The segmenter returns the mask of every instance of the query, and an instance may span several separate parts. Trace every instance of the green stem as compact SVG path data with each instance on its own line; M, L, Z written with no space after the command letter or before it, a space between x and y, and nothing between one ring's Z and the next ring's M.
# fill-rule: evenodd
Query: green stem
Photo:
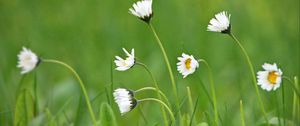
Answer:
M47 59L42 60L43 62L54 63L61 65L65 67L71 71L77 79L82 89L83 93L85 97L86 103L88 107L89 112L93 122L94 126L98 125L97 124L97 123L94 113L92 109L91 103L90 103L88 94L87 93L86 89L82 80L78 74L72 67L65 63L57 60Z
M134 93L138 93L142 91L150 90L158 92L165 100L167 102L168 106L171 106L171 104L170 104L168 99L165 94L161 91L153 87L144 87L142 88L141 88L137 90L134 91Z
M283 122L283 126L285 126L285 102L284 98L285 100L284 93L284 85L282 85L282 108L283 106L282 111L282 116Z
M168 111L170 115L173 122L175 122L175 118L173 112L171 110L165 103L158 99L152 98L147 98L143 99L137 101L140 103L140 102L149 101L155 101L159 103L165 107Z
M37 103L39 103L38 99L37 86L37 74L38 73L34 72L34 96L35 100L34 111L34 116L37 116L39 113L39 104Z
M282 78L288 81L294 90L294 92L298 95L296 96L300 97L300 93L298 89L296 87L296 81L295 84L292 80L285 76L282 77Z
M240 113L242 126L245 126L244 114L243 107L243 103L241 99L240 101Z
M148 67L144 64L140 62L136 62L136 64L142 66L147 72L151 78L157 91L157 93L158 99L162 100L161 95L159 94L163 94L160 90L156 80ZM163 106L161 106L161 109L164 120L165 125L168 126L168 122L165 110ZM165 98L167 101L167 97L164 95L163 95Z
M231 33L229 35L238 45L242 51L243 53L246 58L249 68L251 72L253 84L255 88L257 97L258 97L258 101L260 105L261 110L263 114L265 120L268 126L269 124L269 123L265 109L260 95L258 87L256 82L256 78L253 66L249 57L245 49L236 37Z
M163 54L164 59L166 63L168 70L171 81L172 86L173 90L176 100L176 105L177 109L179 112L179 116L181 116L181 112L179 102L180 104L178 95L177 90L177 88L174 77L171 67L170 63L169 62L168 57L163 46L161 41L158 36L154 28L150 22L149 25L149 26L154 35L161 50Z
M215 89L213 78L213 74L211 69L208 63L203 59L199 59L198 62L200 63L202 62L206 65L209 72L209 78L211 89L213 100L214 112L215 118L215 122L216 126L220 125L217 123L219 122L218 119L219 121L218 117L217 104Z

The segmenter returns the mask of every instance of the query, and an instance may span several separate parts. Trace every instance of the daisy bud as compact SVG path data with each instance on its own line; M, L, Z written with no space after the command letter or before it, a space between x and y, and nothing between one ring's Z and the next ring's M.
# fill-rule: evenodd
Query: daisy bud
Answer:
M114 96L115 102L117 103L121 114L123 115L128 112L135 108L137 104L137 100L134 97L134 96L133 92L127 89L121 88L119 88L115 90L113 94Z
M207 28L209 30L207 31L218 32L226 34L230 34L231 30L230 17L230 13L228 16L227 12L223 11L224 12L221 12L215 15L215 18L212 18L209 23L210 23Z
M265 71L261 71L257 72L257 80L258 85L260 85L262 89L269 91L273 90L271 89L275 90L280 87L280 86L282 79L282 74L283 74L281 70L279 69L275 63L273 65L271 64L266 63L262 65L262 66L264 70Z
M21 74L23 74L27 73L31 71L38 66L38 65L40 61L37 55L31 51L31 50L24 47L23 46L23 51L22 49L18 56L18 63L17 67L20 68L21 68Z
M129 9L129 13L134 14L132 15L136 16L147 23L149 23L149 22L151 19L153 14L152 11L152 0L141 0L143 1L139 1L133 4L133 7Z

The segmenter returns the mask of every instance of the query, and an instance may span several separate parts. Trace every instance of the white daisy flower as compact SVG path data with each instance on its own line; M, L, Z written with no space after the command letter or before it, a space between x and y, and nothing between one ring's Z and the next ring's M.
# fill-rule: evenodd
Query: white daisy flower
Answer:
M271 89L275 90L280 87L280 86L282 79L282 74L283 74L281 70L280 70L274 62L273 66L272 64L264 63L262 66L264 70L265 71L261 71L257 72L258 85L260 85L262 89L269 91L273 90Z
M129 12L134 15L138 17L142 20L146 22L149 22L152 16L152 0L141 0L143 1L139 1L133 4L133 7L129 9Z
M132 91L122 88L119 88L115 90L113 94L114 96L115 101L118 105L120 111L122 115L123 115L128 112L135 108L137 104L137 100L134 97L134 95Z
M37 55L31 51L31 50L24 47L22 48L23 50L19 53L18 58L18 63L17 67L20 68L21 68L21 74L23 74L27 73L31 71L38 65L40 61Z
M190 56L184 53L182 53L182 57L178 57L179 62L177 64L177 70L183 75L183 79L184 78L190 74L194 73L195 71L199 66L199 64L197 60L195 60L195 59L191 54Z
M116 70L121 71L125 71L131 68L135 63L134 49L131 50L131 54L124 48L122 48L123 50L126 54L128 56L125 60L118 56L116 56L116 60L114 61L117 67Z
M215 15L215 18L212 18L209 23L210 23L207 28L209 30L207 31L217 32L226 33L230 33L231 28L230 19L230 13L228 16L227 12L223 11L224 12L221 12Z

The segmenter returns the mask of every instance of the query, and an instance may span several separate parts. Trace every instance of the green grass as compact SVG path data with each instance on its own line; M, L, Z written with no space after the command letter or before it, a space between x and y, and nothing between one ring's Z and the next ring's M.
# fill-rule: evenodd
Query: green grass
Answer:
M80 86L71 73L61 66L50 64L40 64L36 70L24 76L20 75L20 71L17 67L17 55L23 46L26 46L43 58L60 60L72 66L78 73L83 81L91 99L96 98L91 102L94 113L99 121L100 106L105 102L109 104L115 116L118 125L163 125L164 121L161 113L160 104L149 102L142 103L142 105L121 117L116 104L111 102L110 87L112 81L114 88L125 87L134 90L153 85L152 80L143 68L136 66L125 72L114 71L111 74L111 63L115 55L122 55L122 47L129 49L134 48L139 61L147 65L154 75L161 90L166 94L172 106L173 112L176 107L176 100L162 54L151 31L146 24L128 13L128 9L136 1L122 0L25 0L0 0L0 125L14 125L16 107L18 97L23 88L28 89L34 99L34 83L36 73L36 86L38 101L37 113L28 125L40 125L38 124L84 126L92 123ZM244 120L246 125L259 125L263 118L246 61L241 51L229 36L205 31L209 21L216 13L225 10L231 14L232 31L241 42L251 58L255 72L261 69L261 65L266 62L271 63L276 62L280 67L284 75L293 79L294 75L300 77L299 0L287 0L283 1L277 0L205 0L153 0L153 7L154 15L152 22L167 52L177 85L179 100L186 99L181 108L182 122L192 122L183 120L193 117L193 124L205 122L213 125L214 117L213 107L201 85L202 81L211 98L208 71L202 63L198 70L193 74L184 79L176 70L177 57L183 52L192 54L199 59L205 59L211 67L214 77L218 107L218 112L221 119L220 124L224 126L241 125L240 108L240 100L243 101ZM259 89L269 119L282 115L282 92L281 87L277 90L270 92ZM289 108L299 108L299 102L294 104L295 99L289 82L284 80L284 98L285 110L284 115L286 124L300 122L293 115L299 115ZM138 94L139 99L150 97L157 97L156 92L149 92ZM189 85L192 100L197 107L191 109L186 89ZM196 110L192 115L191 110Z

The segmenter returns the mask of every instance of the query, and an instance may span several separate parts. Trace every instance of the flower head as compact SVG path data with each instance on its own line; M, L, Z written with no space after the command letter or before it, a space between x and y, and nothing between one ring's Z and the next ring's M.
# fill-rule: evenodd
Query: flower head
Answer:
M179 62L177 64L177 70L183 75L183 79L184 78L190 74L194 73L195 71L199 66L199 64L197 60L196 61L192 55L188 55L184 53L182 53L182 57L178 57Z
M230 13L228 16L227 12L223 11L224 12L221 12L215 15L215 18L212 18L209 23L210 23L207 28L209 30L207 31L218 32L225 33L229 34L231 29L230 18Z
M21 68L21 74L23 74L27 73L31 71L38 65L40 61L37 55L31 51L31 50L24 47L22 48L23 50L19 53L18 58L18 63L17 67L20 68Z
M149 22L152 17L152 0L143 0L139 1L133 4L133 7L129 9L129 12L134 15L141 19L142 20L148 23L149 23Z
M116 56L116 60L114 61L117 67L116 70L120 71L124 71L130 69L135 63L134 49L131 50L131 54L124 48L123 47L123 51L126 53L127 57L125 60L118 56Z
M280 70L274 62L273 66L272 64L264 63L262 66L264 70L265 71L261 71L257 72L258 85L261 85L261 88L268 91L275 90L280 87L280 84L282 80L282 74L283 74L281 70Z
M121 88L119 88L115 90L113 94L114 96L115 101L118 105L120 111L122 115L130 111L135 108L137 104L137 100L134 97L134 96L133 92L127 89Z

